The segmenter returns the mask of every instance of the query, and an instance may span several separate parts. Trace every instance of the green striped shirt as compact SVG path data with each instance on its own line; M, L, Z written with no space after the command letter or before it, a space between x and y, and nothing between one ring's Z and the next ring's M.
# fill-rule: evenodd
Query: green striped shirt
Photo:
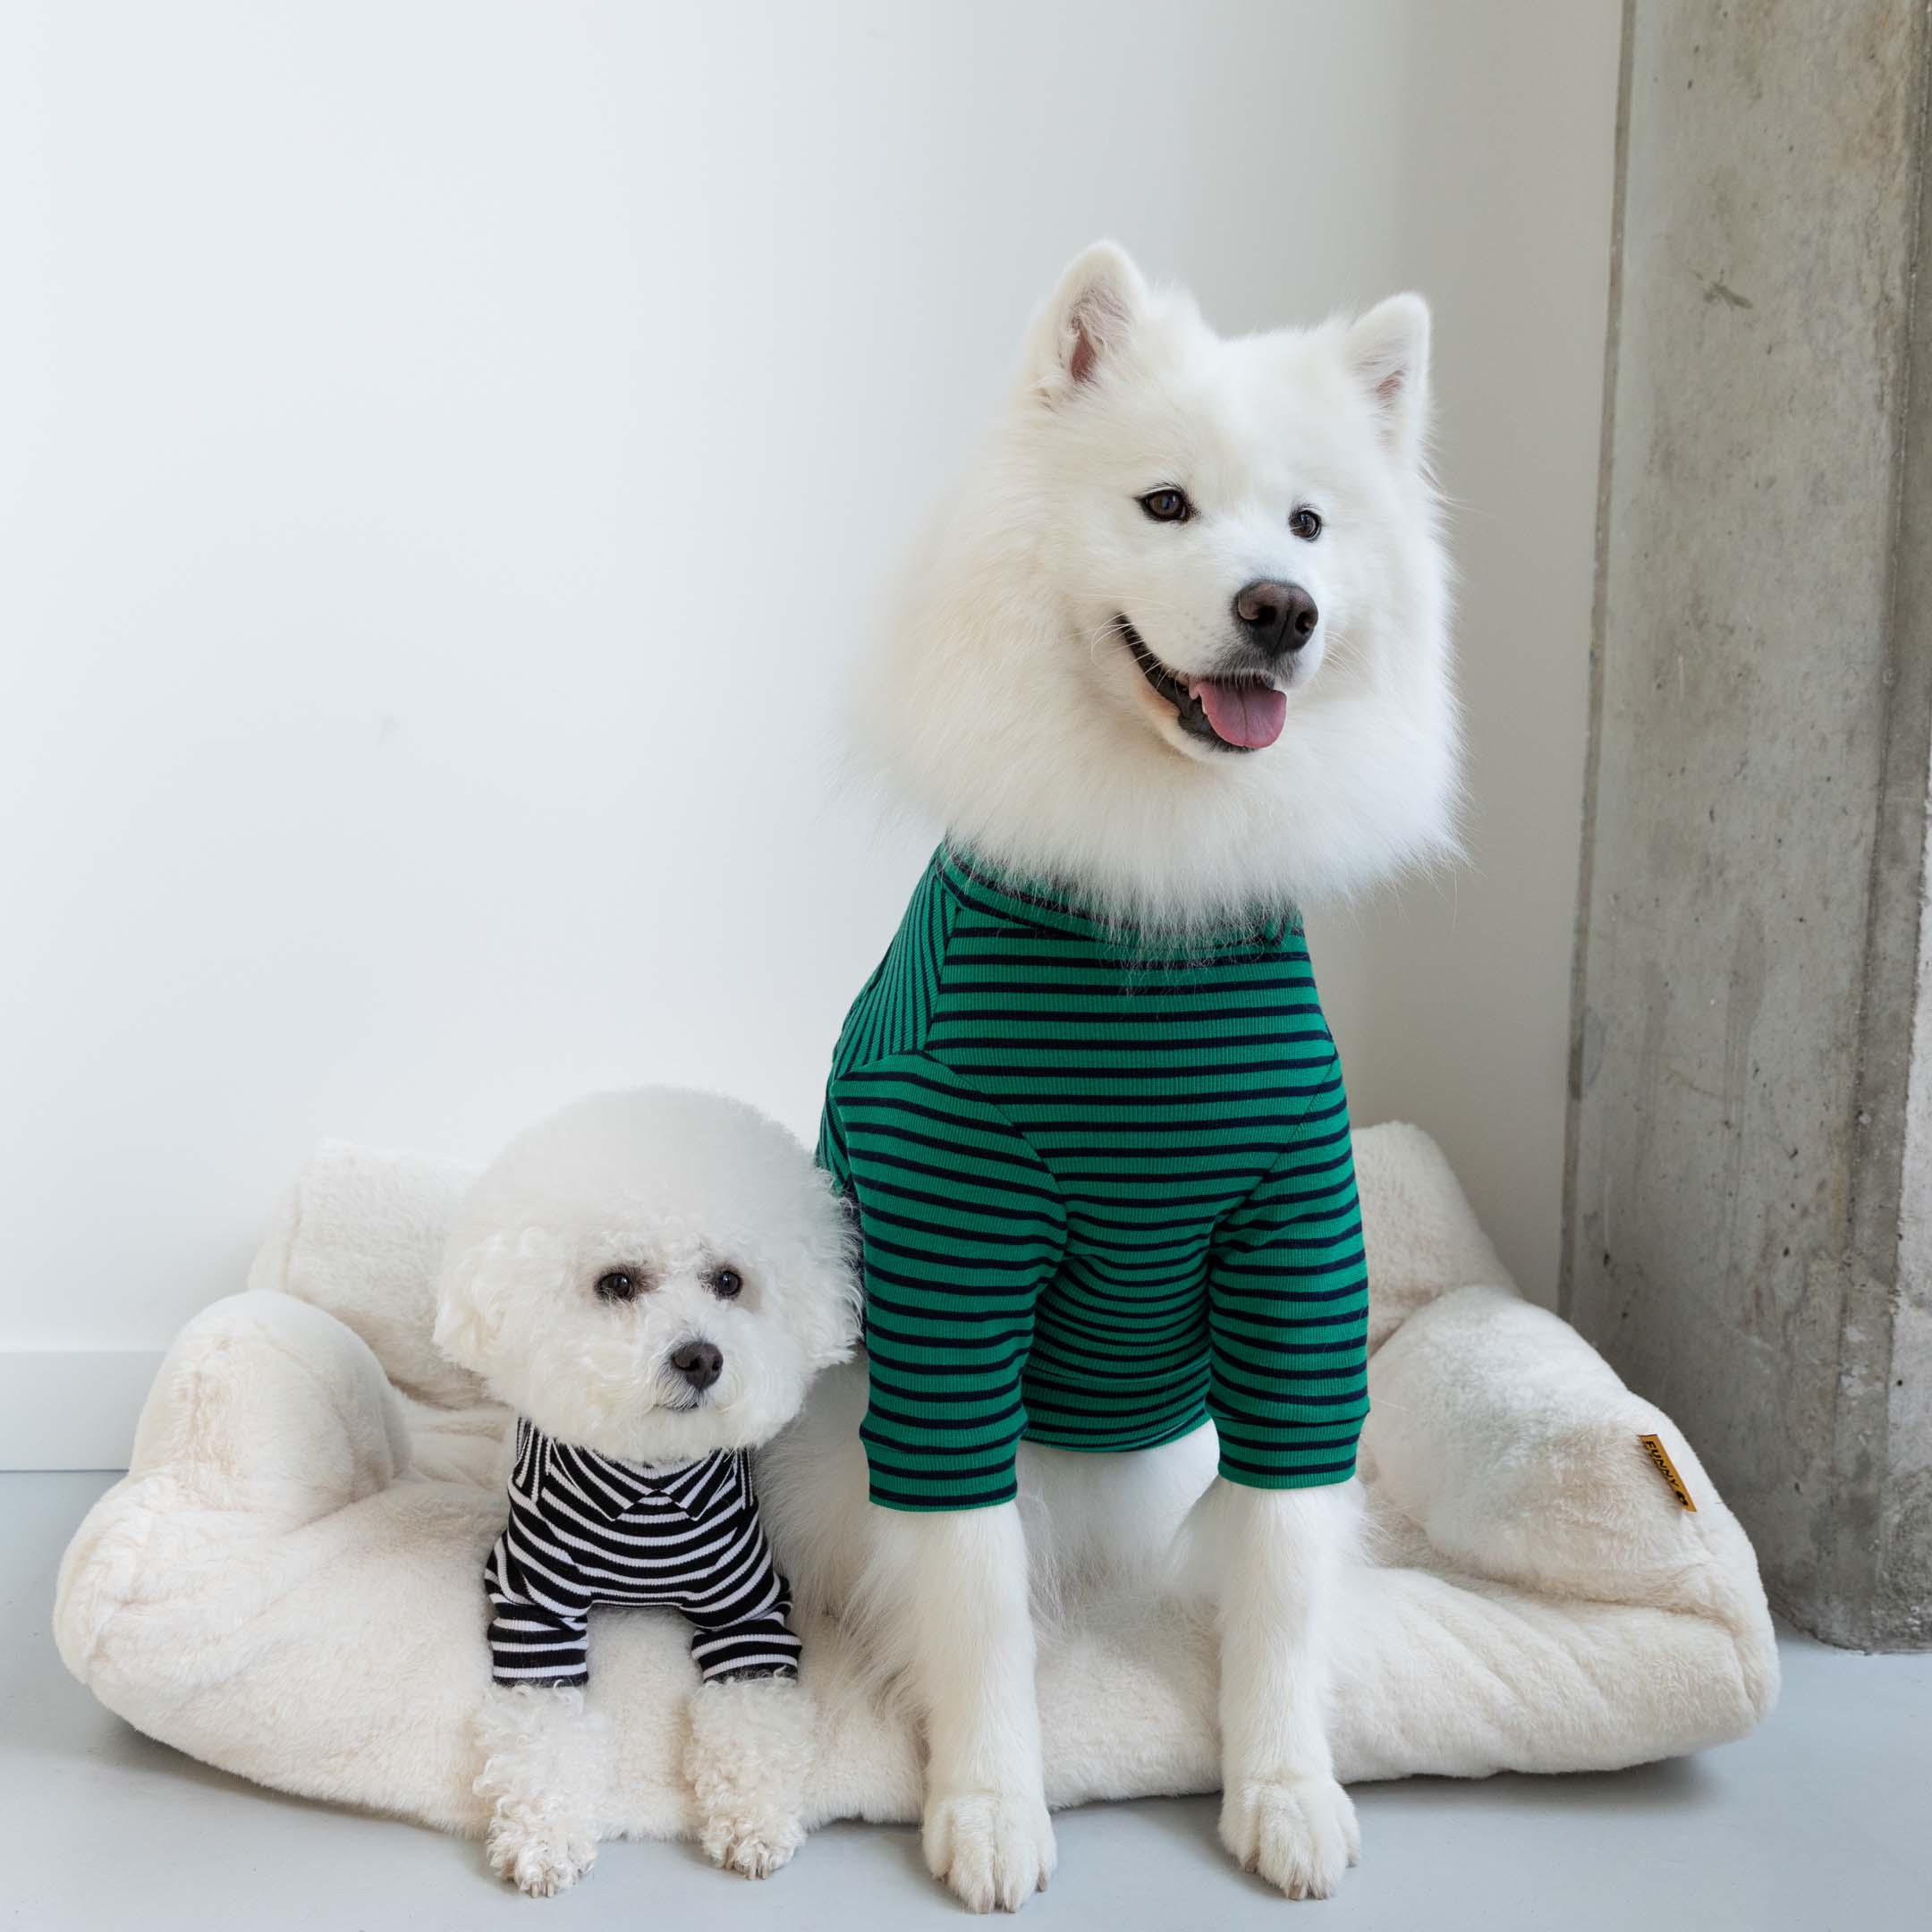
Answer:
M852 1008L835 1054L818 1156L857 1206L863 1242L869 1405L862 1430L875 1503L911 1511L987 1506L1012 1498L1020 1439L1092 1452L1157 1447L1215 1419L1224 1477L1255 1487L1300 1488L1347 1479L1366 1411L1367 1277L1343 1085L1297 920L1233 939L1164 940L1113 928L1027 887L996 882L944 847L926 873L888 952Z

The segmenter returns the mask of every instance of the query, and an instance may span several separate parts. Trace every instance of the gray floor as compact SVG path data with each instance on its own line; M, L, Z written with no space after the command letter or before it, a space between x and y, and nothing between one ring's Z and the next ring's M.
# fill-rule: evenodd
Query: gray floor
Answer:
M1869 1659L1788 1639L1782 1709L1759 1736L1703 1758L1609 1775L1359 1787L1366 1861L1335 1902L1294 1908L1233 1869L1216 1844L1213 1801L1157 1801L1093 1808L1062 1817L1060 1876L1025 1914L1031 1927L1281 1928L1311 1912L1322 1932L1418 1927L1435 1932L1592 1932L1592 1928L1878 1932L1932 1928L1932 1657ZM963 1917L925 1876L911 1831L844 1826L817 1835L787 1871L759 1887L717 1874L685 1846L607 1845L589 1884L548 1905L521 1900L487 1879L475 1847L408 1826L283 1798L211 1770L140 1736L95 1704L59 1665L47 1630L55 1566L72 1529L109 1476L0 1475L0 1583L8 1640L0 1649L0 1818L5 1824L0 1924L57 1932L71 1928L451 1928L606 1924L844 1931L960 1925Z

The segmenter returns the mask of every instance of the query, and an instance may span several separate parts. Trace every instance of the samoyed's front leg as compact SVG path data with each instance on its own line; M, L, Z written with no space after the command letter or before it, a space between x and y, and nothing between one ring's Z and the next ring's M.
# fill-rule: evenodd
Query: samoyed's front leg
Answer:
M924 1719L928 1750L922 1842L928 1866L973 1911L1016 1910L1048 1881L1056 1851L1045 1799L1025 1541L1016 1504L933 1515L880 1511L869 1589Z
M491 1869L532 1896L553 1896L589 1872L594 1860L600 1805L606 1784L604 1722L586 1709L580 1688L492 1685L479 1715L476 1735L483 1766L473 1788L491 1804L486 1844Z
M692 1698L686 1771L696 1801L700 1843L715 1863L752 1878L764 1878L786 1863L806 1837L802 1819L805 1787L814 1757L813 1707L808 1692L792 1678L767 1677L708 1682Z
M1329 1896L1359 1853L1359 1832L1352 1802L1335 1777L1327 1729L1328 1647L1337 1573L1352 1546L1357 1511L1352 1487L1273 1491L1247 1487L1217 1479L1197 1506L1195 1524L1214 1598L1220 1644L1224 1798L1220 1826L1223 1842L1245 1869L1258 1872L1292 1898Z

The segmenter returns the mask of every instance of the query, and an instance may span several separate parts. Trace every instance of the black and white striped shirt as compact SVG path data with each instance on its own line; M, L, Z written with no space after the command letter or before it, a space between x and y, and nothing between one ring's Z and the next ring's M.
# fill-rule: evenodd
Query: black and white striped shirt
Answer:
M509 1489L510 1518L486 1565L485 1580L494 1612L487 1633L497 1683L583 1684L587 1680L586 1627L589 1610L599 1606L675 1608L696 1626L691 1653L705 1680L758 1675L796 1676L801 1644L788 1626L790 1587L775 1567L760 1523L746 1453L724 1449L687 1463L651 1468L558 1443L520 1418Z

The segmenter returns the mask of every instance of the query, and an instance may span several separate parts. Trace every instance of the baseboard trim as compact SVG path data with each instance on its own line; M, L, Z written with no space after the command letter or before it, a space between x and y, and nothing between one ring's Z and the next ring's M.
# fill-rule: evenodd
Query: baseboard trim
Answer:
M0 1350L0 1470L124 1470L128 1465L137 1419L162 1360L161 1351L47 1351Z

